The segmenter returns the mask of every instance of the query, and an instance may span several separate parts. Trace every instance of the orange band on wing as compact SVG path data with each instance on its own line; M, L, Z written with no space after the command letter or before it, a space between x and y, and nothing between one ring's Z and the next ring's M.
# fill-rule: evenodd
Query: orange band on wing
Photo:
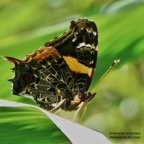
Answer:
M83 73L88 74L90 69L88 69L90 68L84 65L79 62L78 61L77 59L70 56L63 56L64 59L68 65L71 71L73 71L77 73Z

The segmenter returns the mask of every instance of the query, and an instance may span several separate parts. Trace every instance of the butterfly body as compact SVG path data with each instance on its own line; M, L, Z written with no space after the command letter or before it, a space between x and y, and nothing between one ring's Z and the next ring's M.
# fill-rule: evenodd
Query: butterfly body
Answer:
M51 111L60 108L66 110L74 110L78 108L82 102L89 102L93 98L95 94L91 94L88 90L90 84L94 73L97 58L98 46L98 34L96 26L94 22L86 19L79 19L76 21L72 21L69 30L60 36L52 40L39 49L34 51L31 55L26 55L26 57L23 61L15 58L5 56L5 59L15 64L13 71L15 72L15 76L10 80L13 84L12 93L16 95L29 96L33 98L36 102L40 104L40 106Z

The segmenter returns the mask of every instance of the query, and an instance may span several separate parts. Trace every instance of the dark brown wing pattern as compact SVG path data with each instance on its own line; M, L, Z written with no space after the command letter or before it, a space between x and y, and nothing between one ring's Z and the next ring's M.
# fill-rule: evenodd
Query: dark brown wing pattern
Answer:
M81 93L83 93L88 90L90 83L94 73L94 71L96 64L98 49L98 33L97 28L94 22L83 18L81 19L76 20L78 21L72 21L71 24L70 29L62 35L56 38L45 44L46 47L51 46L55 47L63 57L71 70L74 76L75 82L79 87Z
M93 95L86 93L88 89L94 72L97 56L98 35L96 26L94 22L86 19L79 19L76 21L72 21L69 30L60 36L52 40L44 45L44 47L34 51L31 55L27 55L25 59L21 60L14 58L5 56L4 58L10 62L15 64L13 70L15 73L15 77L9 80L13 83L13 94L25 96L25 95L32 98L43 107L49 110L52 110L60 107L61 108L67 110L71 110L76 109L79 104L83 101L90 100Z

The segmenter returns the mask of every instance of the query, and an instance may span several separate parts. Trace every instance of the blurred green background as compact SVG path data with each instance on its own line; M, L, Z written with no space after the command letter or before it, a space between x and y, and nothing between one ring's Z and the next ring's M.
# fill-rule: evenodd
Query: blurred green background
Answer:
M94 20L98 27L99 33L99 52L96 70L91 88L101 76L105 72L115 59L120 59L121 61L119 65L98 85L96 89L97 95L88 106L86 113L83 119L83 125L98 131L102 133L109 138L109 132L140 132L141 139L109 139L114 143L119 142L123 143L129 142L129 144L138 143L142 143L144 140L143 136L144 116L144 103L143 105L144 97L144 0L78 0L73 0L69 1L65 0L24 0L26 1L18 0L6 0L4 1L0 1L0 56L5 55L23 59L25 55L33 52L33 50L37 49L53 38L60 35L69 28L70 21L83 17ZM13 101L36 104L32 101L23 97L15 96L10 93L11 85L7 80L13 76L13 74L10 69L14 66L0 58L0 99L13 100ZM63 112L60 115L71 120L71 116L70 112ZM2 116L3 109L1 109L1 114ZM7 120L9 117L7 112L7 114ZM0 121L2 126L1 119Z

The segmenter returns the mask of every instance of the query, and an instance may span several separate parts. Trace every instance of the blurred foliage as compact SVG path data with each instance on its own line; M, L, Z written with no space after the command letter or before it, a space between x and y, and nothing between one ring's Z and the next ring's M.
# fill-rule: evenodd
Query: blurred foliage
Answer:
M143 134L144 116L143 118L144 108L143 102L144 100L144 92L143 88L144 84L144 33L143 29L144 23L143 17L144 9L144 0L127 0L123 1L115 0L89 0L79 1L73 0L69 1L63 0L55 1L57 0L39 0L36 2L33 0L28 1L16 0L7 0L5 1L0 1L0 55L6 55L21 58L35 50L54 37L59 35L68 29L71 20L81 17L86 17L95 21L98 27L99 33L99 53L95 76L91 85L92 87L115 59L120 59L121 61L114 71L101 82L96 89L97 95L89 105L83 123L84 125L101 132L109 138L109 133L114 131L119 132L124 131L141 132L141 138ZM0 98L5 99L35 104L34 102L28 99L11 95L10 90L11 84L6 80L14 75L10 70L12 65L0 59L1 68L0 69L0 86L1 84ZM143 139L134 140L130 139L128 143L140 143ZM60 113L60 115L70 119L67 115L69 112ZM118 139L113 141L116 142L120 140Z

